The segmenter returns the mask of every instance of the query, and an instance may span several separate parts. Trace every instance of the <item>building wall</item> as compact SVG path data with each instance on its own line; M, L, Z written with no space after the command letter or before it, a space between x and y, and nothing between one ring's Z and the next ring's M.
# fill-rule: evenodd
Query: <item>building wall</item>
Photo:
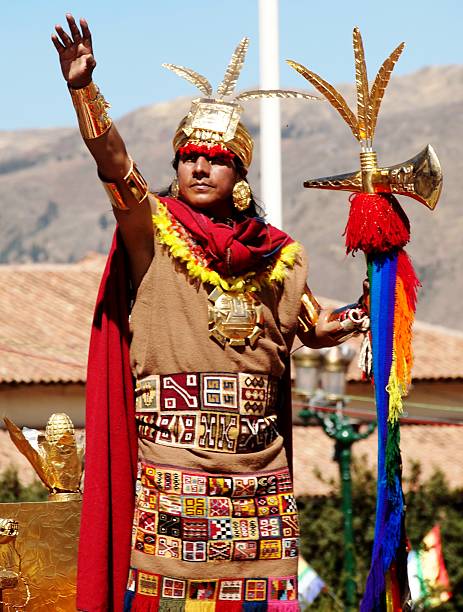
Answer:
M0 416L6 416L20 427L26 427L44 429L50 414L63 412L69 415L76 428L84 428L85 418L85 386L81 384L50 384L46 385L34 384L1 384L0 389ZM4 425L0 420L0 426Z

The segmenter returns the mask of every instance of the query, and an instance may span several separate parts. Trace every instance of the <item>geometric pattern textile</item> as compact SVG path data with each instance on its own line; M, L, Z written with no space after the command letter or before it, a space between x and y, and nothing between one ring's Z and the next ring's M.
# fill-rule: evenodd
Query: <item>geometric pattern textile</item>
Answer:
M248 561L298 558L299 533L297 507L290 485L290 476L287 468L278 470L242 474L197 472L173 467L140 462L132 546L136 550L152 557L170 558L194 563L208 561Z
M212 373L202 372L150 376L137 382L136 391L136 418L139 437L161 445L224 453L248 453L263 450L273 442L278 435L276 424L278 388L278 379L267 375L244 373Z
M263 578L247 578L187 579L168 577L131 568L128 585L128 603L125 609L128 612L132 609L141 610L167 612L174 610L180 612L191 610L217 612L229 610L235 612L255 610L262 612L269 610L295 612L299 609L297 598L297 576L287 576Z

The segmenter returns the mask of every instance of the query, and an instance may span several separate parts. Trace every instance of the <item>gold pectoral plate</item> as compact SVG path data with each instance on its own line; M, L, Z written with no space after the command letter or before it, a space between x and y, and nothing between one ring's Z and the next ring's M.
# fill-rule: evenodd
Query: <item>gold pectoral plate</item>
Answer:
M211 336L223 346L227 344L231 346L242 346L246 345L253 346L257 339L263 332L264 322L263 307L259 300L250 292L226 292L217 286L208 296L209 304L209 331Z

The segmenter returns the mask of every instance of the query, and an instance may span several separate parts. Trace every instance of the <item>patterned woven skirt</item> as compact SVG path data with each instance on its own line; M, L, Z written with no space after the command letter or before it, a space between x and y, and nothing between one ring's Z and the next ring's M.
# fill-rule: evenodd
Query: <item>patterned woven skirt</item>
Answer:
M276 381L264 375L199 373L149 377L138 383L137 390L137 417L139 436L139 474L133 530L132 563L126 596L126 610L131 612L172 611L230 611L297 610L297 565L299 532L297 510L282 442L275 427L277 404L275 389Z

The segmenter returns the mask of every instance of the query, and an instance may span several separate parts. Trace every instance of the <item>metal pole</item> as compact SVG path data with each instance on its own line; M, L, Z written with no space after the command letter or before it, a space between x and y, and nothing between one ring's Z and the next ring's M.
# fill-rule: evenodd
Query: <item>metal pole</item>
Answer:
M344 569L345 599L345 612L353 612L356 608L356 595L357 591L356 576L356 566L354 544L352 497L351 460L351 447L354 440L350 437L346 437L346 440L337 438L335 446L335 456L339 466L341 486L344 541L344 559L343 563Z
M340 472L341 493L343 521L344 553L343 560L345 595L345 612L354 612L356 608L357 596L356 567L353 524L352 489L351 467L352 453L351 455L352 445L359 440L365 439L373 433L376 427L376 422L369 423L364 433L359 432L360 423L355 425L349 419L342 414L323 414L309 404L310 405L299 413L304 425L308 425L311 417L315 417L326 434L335 441L335 460L338 464Z
M261 166L261 195L266 212L268 221L278 227L282 227L282 195L281 172L281 132L280 105L278 99L261 99L260 104L260 144ZM260 66L260 89L279 89L279 63L278 0L259 0L259 44Z

